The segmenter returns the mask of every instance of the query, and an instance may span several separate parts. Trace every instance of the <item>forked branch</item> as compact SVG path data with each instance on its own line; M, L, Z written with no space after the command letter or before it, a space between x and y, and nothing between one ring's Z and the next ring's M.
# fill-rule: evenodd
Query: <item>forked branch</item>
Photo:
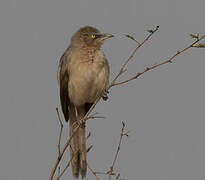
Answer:
M115 77L107 87L107 91L111 89L114 86L121 85L138 78L140 76L146 72L154 69L162 65L169 63L171 63L174 58L180 54L184 53L186 51L191 48L205 48L205 44L199 42L205 38L205 35L199 37L199 35L195 35L191 34L191 37L195 39L196 40L183 49L178 51L173 55L169 58L159 63L146 68L145 69L144 71L140 72L135 75L134 76L122 81L117 81L121 75L125 72L126 68L127 65L134 56L139 48L143 46L159 28L159 26L155 26L157 27L153 30L149 30L149 35L140 43L136 41L138 45L137 46L128 58L122 65L120 70ZM84 118L76 122L78 124L73 123L76 125L72 134L66 142L61 151L61 139L63 127L63 125L59 115L58 109L56 109L58 116L58 117L60 124L60 130L58 146L58 156L50 174L49 180L53 180L53 177L60 162L64 154L64 153L70 144L70 142L73 137L74 136L81 125L82 124L89 119L99 118L103 118L101 117L93 116L89 116L101 98L102 97L98 97L87 113L84 117ZM120 142L118 146L117 152L114 159L113 163L110 169L109 178L110 180L113 173L113 170L119 151L122 137L121 136L120 141ZM58 180L61 177L67 168L65 168L59 175ZM122 131L124 131L124 127L123 126ZM129 38L132 36L126 36ZM69 162L67 166L69 166ZM123 134L122 132L121 135Z
M145 68L144 71L140 72L139 72L135 75L125 80L117 82L116 81L118 78L122 73L119 73L114 79L110 85L109 88L113 86L121 85L133 80L136 79L142 75L146 72L154 69L160 66L168 63L172 63L172 60L177 56L180 54L181 54L189 49L194 47L197 48L205 48L205 44L201 43L197 43L200 41L205 38L205 35L202 36L197 38L196 39L196 40L186 47L181 50L179 50L173 55L169 58L164 60L157 64L155 64ZM123 72L124 69L122 71L122 67L121 69L120 72ZM123 69L124 68L126 67L123 67Z

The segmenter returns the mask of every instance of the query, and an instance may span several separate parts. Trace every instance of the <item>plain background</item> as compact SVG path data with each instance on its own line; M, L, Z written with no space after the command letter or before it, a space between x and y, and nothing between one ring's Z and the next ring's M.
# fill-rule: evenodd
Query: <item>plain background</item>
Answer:
M192 42L189 36L190 33L205 33L205 0L97 0L0 0L0 174L1 180L40 180L47 179L57 156L57 145L59 126L55 109L59 104L59 99L56 73L59 59L69 43L72 34L79 28L85 25L92 25L104 32L116 34L116 37L105 42L103 48L111 66L111 80L119 69L123 61L128 57L135 47L136 43L121 35L128 33L140 41L147 35L147 30L160 24L160 29L146 45L141 48L128 67L128 72L123 78L143 70L147 66L160 61L172 55L178 50ZM107 119L88 120L87 129L93 134L87 143L94 146L92 150L88 155L88 163L95 171L108 171L114 156L119 138L122 119L126 122L127 130L131 130L130 137L124 139L115 170L126 180L205 180L205 174L205 79L205 49L192 49L184 54L177 57L172 64L165 65L153 71L146 73L137 80L120 87L116 87L111 90L108 101L99 103L95 111ZM62 179L72 179L70 168ZM88 171L87 179L94 180L94 176ZM68 133L66 127L63 141ZM101 180L108 177L100 176Z

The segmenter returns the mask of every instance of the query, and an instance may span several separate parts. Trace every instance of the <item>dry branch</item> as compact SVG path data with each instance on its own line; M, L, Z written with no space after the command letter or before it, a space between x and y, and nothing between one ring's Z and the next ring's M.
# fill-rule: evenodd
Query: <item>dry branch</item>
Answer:
M91 168L89 164L87 163L88 168L92 173L95 177L97 179L95 180L100 180L95 171Z
M60 116L58 109L57 107L56 110L58 118L60 125L60 131L58 145L58 152L60 156L60 150L61 146L60 148L61 144L61 140L63 127L63 124L61 119Z
M158 32L159 26L156 26L156 28L150 32L150 34L141 42L143 43L139 43L135 50L134 50L125 62L123 63L121 68L119 72L110 84L107 89L109 90L111 87L115 86L116 81L125 71L125 69L130 60L131 60L136 53L138 49L146 43L157 30ZM131 37L130 35L129 39Z
M139 42L135 40L136 41L138 45L128 58L122 65L121 69L120 70L115 77L108 86L107 88L107 92L114 86L120 85L128 82L137 78L146 72L154 69L164 64L171 63L174 58L178 55L193 47L196 48L204 48L205 44L200 43L198 42L205 38L205 35L199 37L199 35L195 35L191 36L196 40L185 48L176 52L175 54L168 59L165 60L159 63L146 68L145 69L144 71L138 73L134 76L122 81L118 82L117 81L120 76L125 72L126 68L127 65L134 56L139 48L144 45L159 28L159 26L155 26L157 27L153 30L148 30L149 34L140 44ZM73 133L66 142L61 151L60 148L61 137L62 133L63 125L58 112L58 108L57 111L58 117L60 124L61 127L60 132L58 146L58 152L59 150L58 156L50 174L49 180L52 180L58 166L64 154L64 153L70 144L70 142L73 137L81 125L82 124L89 119L99 118L103 118L101 117L93 116L89 116L89 115L95 107L101 98L102 97L98 97L94 103L84 117L84 118L76 122L78 124L77 125L74 130ZM109 179L110 179L113 172L113 168L115 164L119 152L121 141L121 137L120 139L120 143L118 146L117 152L114 159L113 163L110 169ZM64 172L65 168L59 176L61 177ZM126 36L130 38L132 36ZM121 129L124 130L124 129L125 128ZM94 173L97 174L97 172Z
M110 171L108 172L109 178L109 180L111 180L111 176L116 174L113 173L114 166L116 162L117 158L118 157L121 145L123 136L127 135L124 133L125 124L126 123L122 121L122 127L121 131L120 138L116 153L114 157L114 159L110 168Z
M205 38L205 35L204 35L199 38L198 38L192 43L183 49L181 50L179 50L173 55L169 58L157 64L152 65L149 67L145 68L145 70L141 72L139 72L135 75L125 80L118 82L115 81L119 78L118 77L123 73L118 73L118 74L114 80L112 82L109 87L110 89L110 87L119 85L124 84L128 82L138 78L140 76L146 72L154 69L160 66L168 63L172 63L172 61L175 57L184 52L193 47L198 48L202 48L204 46L205 48L205 44L199 43L200 44L196 44L203 39ZM121 72L123 72L124 68L125 68L126 64L124 66L124 63L120 71Z

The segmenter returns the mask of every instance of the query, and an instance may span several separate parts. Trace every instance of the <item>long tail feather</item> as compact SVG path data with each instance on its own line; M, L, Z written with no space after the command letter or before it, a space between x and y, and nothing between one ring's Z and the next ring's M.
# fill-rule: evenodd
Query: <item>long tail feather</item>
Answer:
M72 169L72 171L74 178L78 178L79 176L80 165L79 152L79 140L78 133L77 131L71 140L70 145L70 154ZM70 136L72 135L76 126L74 126L74 124L76 121L77 120L75 112L75 108L73 104L70 104L69 111L69 117L70 115L69 122L69 128L70 128L69 132Z
M87 168L86 155L87 151L86 146L86 135L85 124L83 124L78 130L71 140L70 154L72 169L73 175L75 178L79 178L79 172L83 178L84 177L86 176ZM72 135L76 126L74 126L76 121L83 118L85 115L86 111L85 106L75 107L72 103L69 108L69 114L70 120L69 118L70 124L69 122L70 132L70 136Z

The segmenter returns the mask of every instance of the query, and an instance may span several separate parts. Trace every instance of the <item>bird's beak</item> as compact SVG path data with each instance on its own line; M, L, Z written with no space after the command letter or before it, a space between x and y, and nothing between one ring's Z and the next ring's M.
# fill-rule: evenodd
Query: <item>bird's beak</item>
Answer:
M115 36L111 34L106 34L108 33L104 34L101 34L100 40L104 41L105 40L109 38L111 38Z

